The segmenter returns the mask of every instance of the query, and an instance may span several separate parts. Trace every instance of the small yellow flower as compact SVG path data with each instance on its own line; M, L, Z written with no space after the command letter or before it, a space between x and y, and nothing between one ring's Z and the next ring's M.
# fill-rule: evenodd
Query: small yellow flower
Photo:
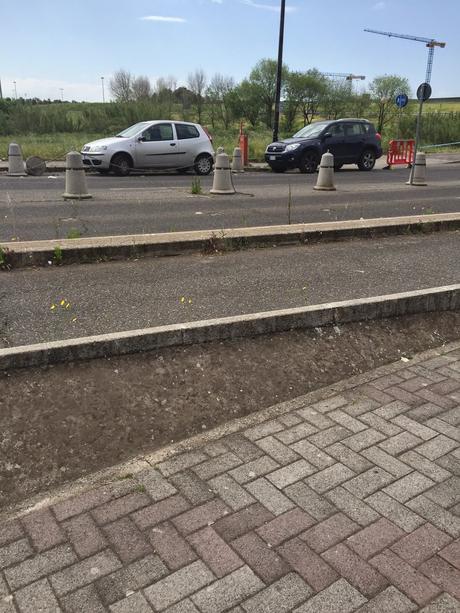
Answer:
M185 303L185 299L186 301L185 297L182 296L180 299L181 304L182 303Z
M77 320L77 319L75 316L74 319L73 317L71 321L73 322L71 323L75 323Z
M65 307L67 309L69 309L71 305L69 304L71 303L67 303Z
M65 301L63 298L60 302L60 305L63 306L65 305Z
M52 304L50 308L52 309L50 310L55 310L56 309L56 305L54 304Z
M190 304L192 304L192 299L189 299L188 302Z

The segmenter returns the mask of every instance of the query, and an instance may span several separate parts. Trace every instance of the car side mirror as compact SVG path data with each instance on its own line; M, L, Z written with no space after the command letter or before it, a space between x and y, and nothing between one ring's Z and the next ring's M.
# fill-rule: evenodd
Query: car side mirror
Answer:
M146 141L145 137L141 137L143 136L139 137L138 140L137 138L138 142L144 142Z
M323 139L331 138L332 137L332 133L328 132L327 132L323 135Z

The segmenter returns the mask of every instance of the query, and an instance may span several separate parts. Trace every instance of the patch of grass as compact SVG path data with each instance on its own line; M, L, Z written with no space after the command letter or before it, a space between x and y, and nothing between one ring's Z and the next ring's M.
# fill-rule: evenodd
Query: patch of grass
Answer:
M201 183L201 181L199 177L197 177L192 180L191 191L191 193L195 195L199 195L203 193Z
M70 228L67 234L67 238L70 239L74 239L81 238L81 233L78 229L74 228Z
M9 249L1 247L0 248L0 270L10 270L12 266L10 257L12 253Z
M64 160L67 153L71 151L80 151L83 145L86 143L109 135L105 134L79 133L51 133L49 134L32 134L13 136L0 136L0 158L6 160L8 155L8 147L11 142L16 142L21 146L22 152L25 159L31 156L37 156L49 161L57 160L58 161Z
M288 190L288 201L287 205L288 213L288 223L290 226L291 222L291 211L292 201L291 186L289 183Z
M139 493L144 493L146 492L146 488L145 485L141 484L140 484L136 487L136 491L141 492Z
M55 264L57 265L61 265L63 260L62 249L58 244L56 247L55 245L53 259Z

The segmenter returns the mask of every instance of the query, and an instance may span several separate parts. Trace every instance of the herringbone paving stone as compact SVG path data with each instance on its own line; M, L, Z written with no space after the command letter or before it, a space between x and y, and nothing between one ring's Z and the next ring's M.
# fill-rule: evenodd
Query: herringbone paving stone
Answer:
M54 612L171 613L351 613L460 612L460 345L456 344L391 365L251 416L220 437L219 431L171 449L158 464L148 455L151 468L70 496L68 492L55 502L43 501L33 512L14 512L0 522L0 613Z

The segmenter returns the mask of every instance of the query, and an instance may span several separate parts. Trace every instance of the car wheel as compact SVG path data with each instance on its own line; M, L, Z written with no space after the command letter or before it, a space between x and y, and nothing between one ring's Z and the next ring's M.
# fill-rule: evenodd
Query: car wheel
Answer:
M117 176L127 176L131 173L132 163L130 158L127 154L119 153L114 155L111 161L110 168Z
M203 155L198 156L194 163L194 167L196 174L201 175L207 175L211 172L213 165L213 160L211 156L206 154L201 154Z
M366 149L362 154L360 159L358 162L358 166L359 170L364 171L369 171L373 169L375 165L376 159L375 152L371 149Z
M317 154L313 151L308 151L304 153L300 161L299 167L300 173L306 173L310 174L315 173L319 162Z

